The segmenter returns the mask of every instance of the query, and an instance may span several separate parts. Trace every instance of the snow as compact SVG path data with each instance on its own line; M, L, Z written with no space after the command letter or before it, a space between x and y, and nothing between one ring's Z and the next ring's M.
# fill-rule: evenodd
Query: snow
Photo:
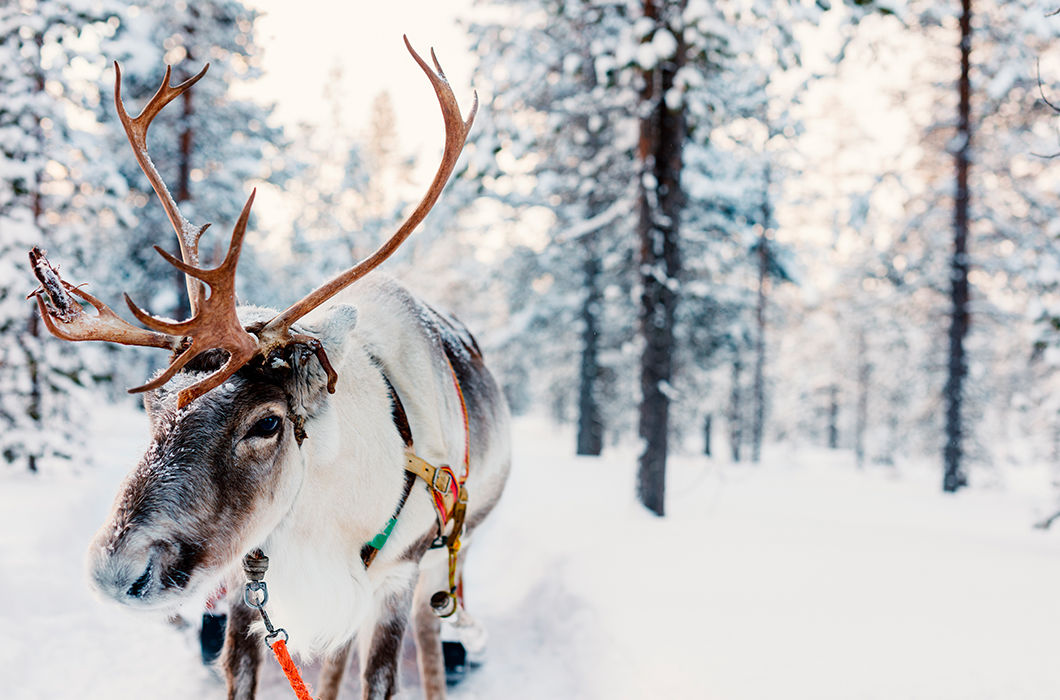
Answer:
M1032 530L1031 523L1047 512L1048 473L1034 468L1010 471L1005 485L943 496L934 465L857 471L849 452L767 449L763 466L735 465L687 454L671 460L666 519L654 518L633 497L635 453L610 447L604 458L570 458L573 435L543 420L522 418L515 424L515 465L507 493L471 548L466 581L469 608L490 632L487 663L451 692L452 698L511 698L908 699L1054 698L1060 683L1060 606L1055 604L1060 570L1060 532ZM0 650L6 668L18 670L4 697L160 698L224 697L223 685L215 672L201 666L191 635L150 614L132 612L92 598L83 571L84 552L126 469L132 466L148 440L143 417L128 409L100 408L92 442L100 469L5 478L0 495L0 592L4 601ZM292 697L269 658L260 697L267 700ZM419 697L413 665L405 661L406 697Z

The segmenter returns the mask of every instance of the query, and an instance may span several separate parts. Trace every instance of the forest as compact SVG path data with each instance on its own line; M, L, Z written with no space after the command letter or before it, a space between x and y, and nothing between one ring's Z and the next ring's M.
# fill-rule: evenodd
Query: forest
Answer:
M249 196L252 201L233 291L239 302L278 310L374 253L414 212L442 153L443 127L430 87L402 44L402 32L424 57L433 46L463 113L479 109L444 192L411 237L371 275L392 277L466 325L514 416L509 484L468 559L469 607L490 631L490 661L449 691L452 698L950 699L1055 698L1060 539L1060 353L1060 5L1052 0L483 0L292 4L276 0L0 0L0 597L17 603L0 612L0 653L21 673L8 697L159 698L223 697L221 673L199 651L207 592L175 613L138 615L93 597L82 560L120 485L147 469L145 399L127 391L162 373L169 360L158 348L59 340L45 323L39 247L70 286L68 314L95 316L85 292L131 324L135 306L170 324L188 321L208 300L165 256L182 256L174 228L198 236L204 266L221 264ZM174 86L201 73L152 123L147 167L130 147L114 98L137 115L169 73ZM292 697L278 667L266 667L258 698ZM402 696L420 697L410 640L405 641ZM155 167L173 204L161 203L146 174ZM350 672L342 687L351 698L361 682ZM320 663L295 655L310 674Z
M1060 19L1047 3L1027 1L950 4L890 0L683 2L482 2L458 17L475 61L470 81L484 101L453 181L423 228L386 270L460 317L480 336L515 414L545 410L557 423L576 425L576 454L594 456L623 441L640 439L638 489L645 506L662 515L667 455L704 451L754 463L768 444L816 445L853 451L858 467L889 466L902 459L935 459L947 492L1031 461L1059 461L1060 417L1053 389L1058 348L1056 173ZM282 125L243 89L261 74L254 7L226 0L190 4L20 0L2 9L0 268L0 452L11 470L62 469L81 448L75 416L101 394L113 400L162 360L136 350L59 344L46 333L27 294L35 287L25 257L33 245L49 250L69 276L118 309L122 290L155 313L183 319L189 310L179 277L151 247L174 248L163 214L127 147L112 106L113 61L123 66L126 102L143 103L169 63L180 80L210 62L210 75L183 99L182 113L162 114L152 134L153 157L189 219L229 224L252 186L262 187L269 215L254 214L238 281L240 299L275 306L280 290L304 290L371 251L418 199L409 179L425 156L401 150L390 94L375 95L364 131L353 133L336 95L320 95L321 124ZM223 233L204 237L206 250L223 251Z

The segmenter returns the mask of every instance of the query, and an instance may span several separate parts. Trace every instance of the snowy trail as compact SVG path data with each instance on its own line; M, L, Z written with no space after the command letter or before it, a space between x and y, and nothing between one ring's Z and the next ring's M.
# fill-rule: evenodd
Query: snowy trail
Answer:
M900 480L878 472L858 473L838 453L772 453L761 468L715 464L693 457L674 460L666 520L655 519L633 503L633 455L619 450L601 460L568 457L572 436L540 421L523 419L516 423L516 464L508 492L479 535L467 565L468 604L490 632L489 661L450 695L458 700L503 698L884 699L1043 699L1060 697L1060 533L1031 530L1036 508L1049 503L1046 472L1026 470L1004 490L969 490L953 498L938 493L936 474L907 469ZM0 489L0 644L3 667L16 670L16 690L5 698L222 698L224 686L213 671L201 667L192 639L153 615L139 615L92 598L84 577L83 554L126 469L135 462L146 435L141 415L126 410L101 409L95 446L101 466L77 476L7 477ZM260 696L264 700L292 697L269 659ZM406 656L405 697L417 697L414 661Z

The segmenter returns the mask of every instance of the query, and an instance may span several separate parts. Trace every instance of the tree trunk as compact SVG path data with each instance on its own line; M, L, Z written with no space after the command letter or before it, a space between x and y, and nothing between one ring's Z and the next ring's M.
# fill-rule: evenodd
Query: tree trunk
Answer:
M960 42L961 70L959 82L959 109L957 130L955 207L954 212L954 245L951 263L951 322L949 332L948 376L944 391L946 410L943 489L947 492L954 492L967 483L962 467L962 417L963 385L967 372L967 361L964 344L969 325L968 240L970 195L969 186L969 174L971 154L970 88L971 14L971 0L962 0L960 23L961 38Z
M599 373L598 348L598 314L600 309L601 297L599 286L600 262L595 245L588 244L586 248L583 269L585 277L585 295L581 311L582 327L582 348L579 377L578 424L576 451L578 455L599 456L602 450L603 426L595 389Z
M865 437L868 420L868 398L871 369L868 362L866 340L864 331L859 331L857 342L858 369L857 374L857 392L855 431L855 451L856 463L859 468L864 467L865 457Z
M34 344L34 348L25 350L30 377L30 390L27 414L32 421L38 425L37 430L43 431L43 391L40 360L34 353L39 349L39 344ZM42 193L44 178L42 169L37 168L34 175L34 189L32 195L33 224L41 239L42 244L47 245L43 223L44 202ZM35 88L37 95L43 97L46 88L42 64L43 34L38 31L33 38L36 47L37 69ZM39 338L41 333L38 311L34 304L27 321L27 332L33 338ZM38 115L33 129L38 145L39 153L42 157L46 150L45 136L41 120ZM38 471L37 455L31 453L27 457L27 469L34 474Z
M732 462L741 462L741 447L743 436L741 377L742 371L742 363L738 355L733 360L732 367L729 412L728 421Z
M175 201L179 204L189 201L192 197L190 187L194 143L192 121L194 113L193 100L193 90L187 90L181 95L182 105L182 128L179 138L178 179L176 185ZM173 319L190 319L191 309L185 273L174 269L176 276L177 301L173 311ZM192 57L189 49L186 59L191 66ZM181 258L179 247L175 253L176 257ZM190 27L184 27L189 34L193 31ZM187 79L191 75L187 75L182 78Z
M599 352L599 320L602 309L602 296L600 286L602 267L600 256L600 237L605 234L599 231L590 235L585 242L583 267L585 292L581 314L583 324L582 349L579 374L578 425L576 452L580 455L597 456L602 452L604 427L598 397L598 384L600 377ZM593 154L605 147L597 130L590 128L589 119L585 118L577 126L590 136L588 145ZM588 197L587 215L591 218L601 213L611 203L596 192L591 192ZM595 72L590 70L584 75L585 87L590 92L598 87ZM587 44L582 55L587 65L592 65L592 56Z
M756 337L752 400L753 404L752 441L752 462L757 464L760 460L764 428L765 407L764 402L764 382L766 311L769 255L770 256L768 233L772 217L771 206L769 198L770 170L767 164L764 179L764 194L762 204L762 228L758 243L758 284L756 306Z
M673 31L679 42L673 60L663 60L653 69L642 73L644 83L641 94L642 112L638 149L640 165L638 213L638 235L640 246L640 330L643 341L640 382L642 394L639 410L639 433L644 446L639 459L637 493L642 503L656 515L664 515L666 461L668 448L669 383L671 378L674 337L674 320L677 297L679 223L683 201L680 182L685 124L683 106L670 111L664 97L673 86L685 52L681 31ZM644 0L644 14L662 31L670 15L679 21L685 1Z
M710 457L712 454L712 447L711 443L712 433L712 414L707 414L704 419L704 425L703 429L704 433L704 455Z
M839 407L838 396L839 390L837 384L832 384L829 388L829 395L827 441L828 449L837 449L839 432L838 429L838 419Z

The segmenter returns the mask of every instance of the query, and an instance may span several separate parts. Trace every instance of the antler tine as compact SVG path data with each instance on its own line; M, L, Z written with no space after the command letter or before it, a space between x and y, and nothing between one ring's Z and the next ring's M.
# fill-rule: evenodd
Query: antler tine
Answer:
M226 280L233 280L245 236L250 210L256 194L256 187L248 199L235 226L226 257L218 267L211 269L204 269L186 264L176 258L160 247L154 246L155 250L168 262L179 270L209 284L213 287L224 284Z
M222 367L205 378L182 390L178 396L178 408L182 408L214 388L222 384L233 375L253 357L256 351L256 346L252 348L221 348L229 351L228 361ZM146 384L129 389L128 393L139 393L160 388L176 375L186 364L204 349L194 340L170 365L166 370Z
M108 341L126 345L163 348L172 350L179 344L180 338L135 327L119 318L108 306L92 295L68 283L62 279L41 250L35 246L29 254L33 271L42 286L31 294L35 297L43 320L49 332L61 339L69 341L84 341L91 340ZM87 315L79 303L71 299L70 294L89 302L97 311L95 316Z
M424 218L436 202L456 165L478 108L478 98L476 92L473 106L467 119L463 119L456 98L432 49L431 54L436 70L432 69L412 47L407 36L403 36L406 47L431 82L441 107L445 128L445 145L441 162L427 193L409 217L389 239L368 257L323 285L269 321L258 335L265 352L287 342L287 334L293 323L375 268L395 252Z
M203 302L198 312L189 320L182 322L168 322L154 317L138 308L126 294L126 301L135 317L147 327L158 331L190 337L191 343L166 371L147 384L129 391L140 392L161 387L199 352L216 347L229 353L229 359L222 368L199 382L181 391L178 402L181 407L227 380L258 352L258 341L245 330L236 312L235 276L251 208L256 195L255 189L249 197L234 228L228 251L224 260L217 268L203 269L186 264L160 249L155 248L171 264L186 274L210 285L211 293Z
M121 73L119 65L115 61L115 106L137 161L159 199L177 235L182 257L187 264L198 265L198 242L209 223L197 228L183 217L149 155L146 141L148 128L155 117L166 105L186 91L206 74L209 67L208 62L199 73L176 86L170 85L171 67L167 66L163 81L154 95L136 118L131 118L125 110L121 95ZM193 316L197 312L205 296L205 290L201 283L191 277L185 277Z

